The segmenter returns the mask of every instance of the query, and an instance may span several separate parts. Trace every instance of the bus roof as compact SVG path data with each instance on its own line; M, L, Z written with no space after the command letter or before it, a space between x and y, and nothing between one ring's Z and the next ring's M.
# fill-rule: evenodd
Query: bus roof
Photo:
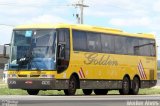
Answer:
M75 24L67 24L61 23L59 24L34 24L22 25L18 26L15 28L14 29L14 30L21 29L46 29L61 28L70 28L80 30L90 31L99 32L113 34L126 36L137 37L152 39L155 39L155 36L153 34L137 33L131 33L125 32L121 30L117 29L104 27L94 26L87 25Z

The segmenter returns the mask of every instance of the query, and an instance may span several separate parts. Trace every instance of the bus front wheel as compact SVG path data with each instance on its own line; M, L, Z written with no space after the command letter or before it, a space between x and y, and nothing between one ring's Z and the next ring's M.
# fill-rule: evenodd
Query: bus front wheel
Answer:
M83 93L86 95L91 95L92 91L92 89L83 89Z
M130 81L128 77L124 77L122 84L122 89L119 90L119 93L122 95L128 95L129 94L130 86Z
M65 95L75 95L77 87L77 81L75 76L72 76L69 81L69 85L68 89L65 89L64 91Z
M36 95L40 92L38 91L40 90L31 89L27 90L27 93L30 95Z

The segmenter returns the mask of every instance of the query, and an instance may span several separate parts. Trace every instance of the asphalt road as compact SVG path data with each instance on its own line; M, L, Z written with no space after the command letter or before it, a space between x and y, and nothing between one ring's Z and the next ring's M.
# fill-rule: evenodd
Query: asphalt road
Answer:
M18 96L0 96L0 105L5 106L160 106L160 95L130 95L126 96L118 95L114 95L96 96L97 95L91 96L28 96L30 95L25 96L21 96L17 95Z

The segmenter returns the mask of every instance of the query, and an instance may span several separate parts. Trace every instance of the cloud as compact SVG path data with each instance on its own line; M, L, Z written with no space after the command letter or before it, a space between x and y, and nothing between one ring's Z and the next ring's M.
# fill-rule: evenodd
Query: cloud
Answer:
M17 17L24 17L37 16L41 14L46 14L52 12L53 14L56 12L52 10L62 10L62 8L65 8L60 6L64 4L63 2L63 4L58 0L53 0L55 1L49 0L29 0L25 1L21 0L0 0L0 13L5 15L6 16L15 17L19 18Z
M53 5L58 5L59 0L53 0L55 1L49 0L29 0L25 1L21 0L0 0L0 11L1 17L0 24L13 25L15 26L20 24L37 23L49 23L66 22L70 22L64 17L62 18L58 13L64 14L66 10L66 8L56 8L59 6L55 6ZM12 31L13 27L8 26L4 26L0 25L0 44L2 44L9 43L11 39Z
M148 11L150 10L150 5L154 4L153 3L153 2L144 0L138 1L140 0L85 0L85 4L89 5L89 8L85 8L85 12L84 12L86 16L91 17L89 16L98 17L103 17L110 18L117 17L121 18L125 17L127 18L131 17L135 18L138 17L136 18L146 17L144 16L148 15Z
M0 3L3 4L12 6L16 5L20 6L20 5L24 6L28 5L27 6L33 5L31 6L39 4L37 5L43 5L49 2L51 0L37 0L39 1L35 0L27 0L27 2L25 2L22 0L13 0L15 1L11 0L0 0Z
M0 44L5 44L10 43L12 34L13 27L4 26L0 26Z
M123 18L125 19L115 18L112 19L108 22L111 24L116 26L127 27L128 26L132 27L135 26L133 27L140 26L149 26L151 24L151 20L149 18L143 17L139 19L139 18L132 19L134 18L127 19Z
M160 12L160 7L159 9L160 5L160 1L156 1L158 2L154 2L153 6L153 10L157 12Z
M45 15L41 15L37 17L32 18L30 21L26 22L27 23L69 23L70 21L55 15L56 16L52 15L46 14Z

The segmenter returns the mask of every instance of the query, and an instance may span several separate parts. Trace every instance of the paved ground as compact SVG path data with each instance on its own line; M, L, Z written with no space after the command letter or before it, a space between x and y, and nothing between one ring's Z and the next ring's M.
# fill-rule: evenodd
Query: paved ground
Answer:
M18 96L1 96L0 99L0 106L2 103L2 106L12 106L10 105L19 106L46 106L44 105L49 106L160 106L160 95L148 95L150 96L142 95L131 95L127 96L117 95L96 96L97 95L93 96L20 96L16 95Z

